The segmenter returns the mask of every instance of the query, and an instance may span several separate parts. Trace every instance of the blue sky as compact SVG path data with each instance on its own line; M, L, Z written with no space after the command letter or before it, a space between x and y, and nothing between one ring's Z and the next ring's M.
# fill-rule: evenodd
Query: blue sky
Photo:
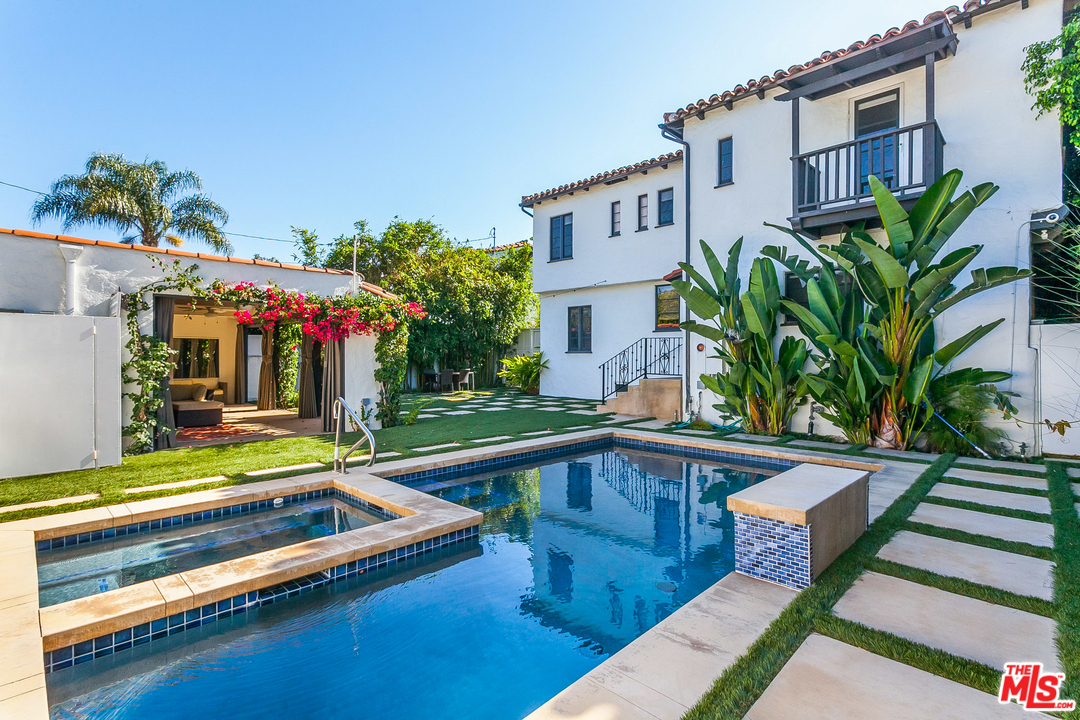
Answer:
M350 230L363 217L379 230L395 216L433 219L459 240L483 238L495 226L500 244L529 237L532 223L517 207L521 196L673 150L656 129L664 112L869 36L943 7L941 0L793 2L505 2L152 2L41 2L0 2L0 27L6 28L0 79L0 181L45 191L59 175L79 172L89 153L96 150L156 159L200 173L207 191L231 213L226 231L288 240L290 224L316 229L324 240ZM0 185L0 227L28 228L32 194ZM270 255L288 261L293 249L286 244L233 237L237 256ZM86 227L71 233L98 239L117 239L113 231ZM59 223L44 223L37 230L58 232Z

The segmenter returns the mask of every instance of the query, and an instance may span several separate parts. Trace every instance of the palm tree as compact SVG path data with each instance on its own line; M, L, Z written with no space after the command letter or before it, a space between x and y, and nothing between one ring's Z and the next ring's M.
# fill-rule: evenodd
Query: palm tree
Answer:
M202 183L198 175L188 170L170 173L165 163L160 161L134 163L117 154L93 153L87 161L84 175L65 175L53 183L50 193L39 199L31 211L35 224L46 218L61 218L64 230L84 224L115 228L123 234L125 242L157 247L162 240L174 246L182 245L185 238L203 242L220 252L231 253L232 247L220 227L229 219L226 211L201 191Z

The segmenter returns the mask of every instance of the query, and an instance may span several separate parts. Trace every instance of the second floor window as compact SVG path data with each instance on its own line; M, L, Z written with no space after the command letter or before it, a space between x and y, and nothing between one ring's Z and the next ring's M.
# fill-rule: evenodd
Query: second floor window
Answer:
M616 201L611 203L611 227L610 236L617 236L621 234L621 201Z
M733 141L731 137L719 140L718 151L718 187L733 183Z
M550 243L550 261L573 258L573 220L572 213L551 218Z
M638 196L638 225L637 229L640 231L648 229L648 194Z
M568 308L568 352L591 352L591 306L576 306Z
M668 225L673 224L673 188L658 191L658 226Z

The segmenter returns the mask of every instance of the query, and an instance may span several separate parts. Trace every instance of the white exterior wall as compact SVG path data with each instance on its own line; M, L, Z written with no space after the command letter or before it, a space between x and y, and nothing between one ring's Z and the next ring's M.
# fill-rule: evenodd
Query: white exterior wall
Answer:
M683 164L676 160L666 170L659 167L632 174L627 180L608 186L602 184L534 206L533 290L540 296L541 347L551 368L541 374L540 394L595 399L600 396L600 365L618 352L655 332L655 285L667 284L662 278L674 270L685 256ZM592 305L592 353L567 353L568 306ZM574 227L573 259L550 262L550 218L572 212ZM659 190L674 188L673 224L657 228ZM637 197L645 193L649 196L649 230L637 231ZM610 204L621 201L621 235L610 238Z
M541 344L550 368L541 374L540 394L599 400L601 389L601 364L641 338L651 336L681 336L683 333L655 332L655 286L666 283L660 280L609 287L603 286L541 296ZM568 336L568 307L582 305L592 305L592 353L567 352Z

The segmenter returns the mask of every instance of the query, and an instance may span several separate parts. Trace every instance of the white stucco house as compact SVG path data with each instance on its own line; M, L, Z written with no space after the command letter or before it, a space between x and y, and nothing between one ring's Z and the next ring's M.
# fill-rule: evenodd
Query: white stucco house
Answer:
M247 281L263 287L272 282L284 289L331 296L352 291L354 278L350 272L53 235L0 228L0 374L7 388L0 410L0 478L120 464L123 447L122 430L131 416L131 403L121 395L133 389L120 383L127 336L120 298L163 278L162 265L178 259L184 267L198 265L197 273L207 285L216 278L231 283ZM142 334L160 333L164 318L156 315L168 312L168 340L180 357L170 383L179 404L184 387L202 383L212 392L212 401L227 405L253 403L258 397L262 355L260 331L238 324L231 308L204 301L191 304L180 291L168 290L146 298L151 308L138 316ZM315 361L316 400L302 417L323 417L324 431L330 425L322 390L341 394L356 411L378 399L373 336L350 336L342 346L344 374L326 375ZM393 298L379 287L360 282L359 291Z
M977 265L1031 267L1033 241L1046 233L1039 219L1062 204L1062 145L1059 118L1052 113L1038 117L1025 90L1021 66L1026 45L1058 35L1062 26L1062 0L974 0L820 57L716 94L663 116L660 135L680 145L679 150L522 198L522 208L534 216L534 283L541 300L541 343L552 368L542 375L541 393L609 401L634 376L673 378L664 392L678 392L680 411L700 410L704 418L717 421L713 397L696 378L722 369L707 340L679 331L669 285L681 260L705 268L698 241L703 238L722 259L738 237L744 237L741 273L745 283L752 261L765 245L785 245L804 258L808 253L785 235L762 223L787 224L815 241L836 242L844 225L877 217L865 177L871 173L884 180L907 207L948 168L964 171L963 189L991 180L1002 188L965 223L949 245L985 244ZM1032 287L1027 280L991 290L950 310L936 328L939 343L947 342L979 323L1007 320L961 358L963 365L1010 371L1025 426L1006 425L1015 450L1073 453L1037 425L1043 418L1074 420L1080 417L1079 326L1042 324L1032 313ZM794 420L794 430L805 431L809 410L804 406ZM630 367L630 377L612 378L613 366Z

